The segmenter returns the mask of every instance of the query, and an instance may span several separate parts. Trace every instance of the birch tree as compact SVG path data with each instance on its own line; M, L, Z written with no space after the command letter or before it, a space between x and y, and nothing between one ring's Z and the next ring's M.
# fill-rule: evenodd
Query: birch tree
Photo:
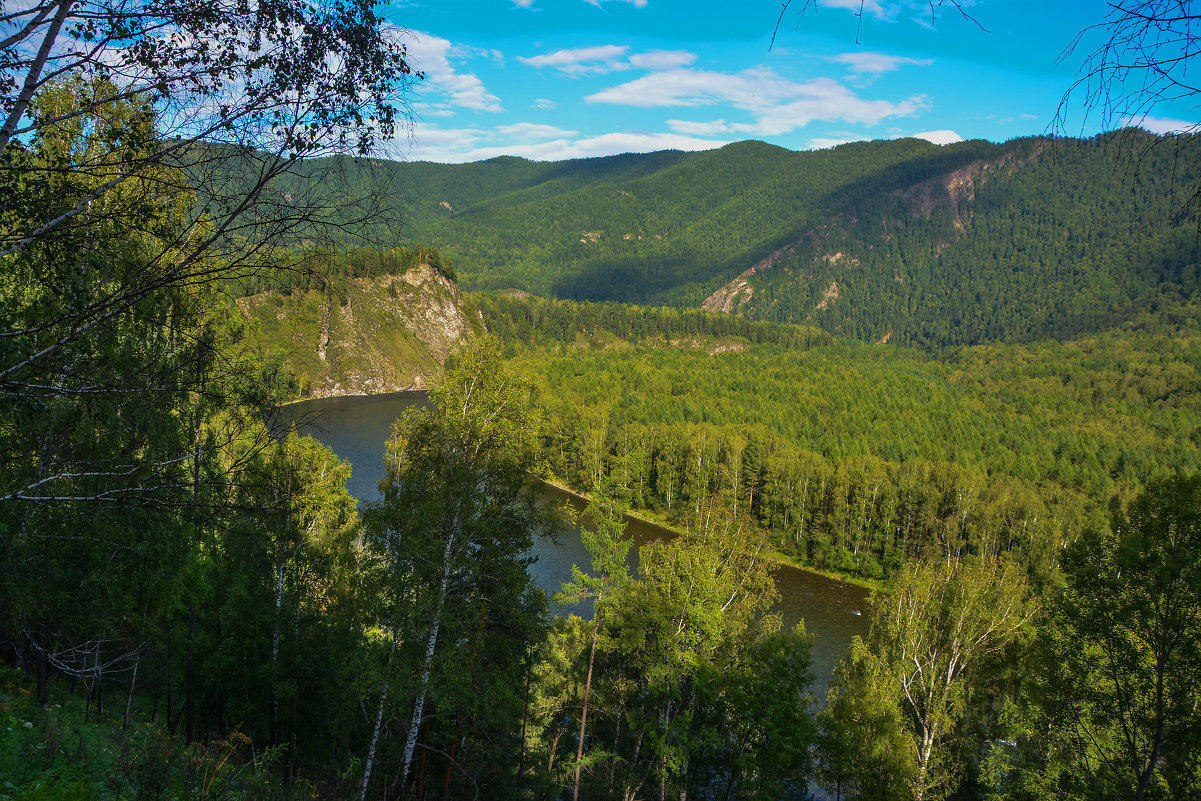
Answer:
M365 514L369 542L388 567L384 622L404 642L401 650L411 656L413 679L396 688L393 669L380 692L412 700L392 796L402 795L410 781L414 755L428 700L438 670L464 671L463 651L458 647L486 623L490 579L504 575L520 597L531 579L515 567L524 567L533 534L545 521L534 494L531 475L539 466L538 421L532 408L530 382L503 369L497 341L485 338L468 345L429 392L429 403L397 422L388 446L387 469L380 502Z
M905 765L887 767L882 775L908 774L908 795L915 801L943 798L954 791L957 768L951 756L951 746L962 736L960 728L974 694L980 690L981 663L1017 638L1034 613L1025 581L1011 563L983 559L971 564L952 562L910 564L899 574L891 594L874 596L869 639L855 643L851 660L861 666L844 669L837 694L865 693L877 700L860 699L853 704L871 711L877 725L886 727L877 740L894 737L904 743ZM900 732L886 732L889 720L900 726ZM853 705L845 700L841 704L849 710ZM894 704L899 714L888 712Z
M577 565L572 564L572 581L564 585L560 600L565 603L580 603L586 599L593 600L593 620L587 672L581 711L572 796L573 801L578 800L586 737L586 727L598 639L603 618L615 595L621 591L629 581L627 562L632 540L625 536L625 505L611 496L599 485L594 487L593 496L585 511L589 524L581 529L581 539L591 557L593 574L584 573Z

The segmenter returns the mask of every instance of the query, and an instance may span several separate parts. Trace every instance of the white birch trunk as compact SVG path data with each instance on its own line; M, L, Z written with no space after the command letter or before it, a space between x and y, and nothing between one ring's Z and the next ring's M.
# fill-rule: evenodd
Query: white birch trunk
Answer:
M406 741L401 776L400 789L402 793L407 781L422 719L423 712L441 621L441 615L449 582L453 549L457 540L458 524L457 518L451 528L444 551L444 561L432 628L429 636L420 679L418 694Z
M385 670L385 680L381 695L368 754L364 769L364 775L359 795L358 801L365 801L366 794L371 776L382 726L383 717L390 686L387 675L390 670L398 642L398 636L394 628L393 632L391 648Z

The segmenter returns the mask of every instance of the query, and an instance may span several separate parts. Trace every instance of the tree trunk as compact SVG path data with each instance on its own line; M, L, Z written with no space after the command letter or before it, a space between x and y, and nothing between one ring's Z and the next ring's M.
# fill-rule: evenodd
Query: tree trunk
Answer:
M575 773L572 801L578 801L586 728L586 723L590 693L590 688L593 671L596 644L599 628L601 592L597 597L597 604L594 608L594 626L592 634L589 663L587 672L580 727L579 743L577 749L577 763Z
M368 754L364 769L364 775L359 795L358 801L365 801L368 787L373 767L382 726L383 717L390 686L388 676L398 644L398 635L394 626L393 630L391 647L385 669L385 679L379 703Z
M456 723L454 735L448 757L444 778L441 796L441 801L448 801L449 797L449 787L458 746L461 734L461 719L456 719Z
M281 633L282 604L286 573L286 563L287 553L285 545L284 552L281 556L276 571L275 616L273 626L271 664L272 715L270 733L270 740L273 746L279 743L279 712L278 679L279 675L278 662Z
M0 150L6 149L28 107L41 83L42 71L58 39L60 31L64 24L73 5L73 0L60 0L58 7L33 63L28 70L20 92L17 96L8 117L0 131Z
M49 680L50 669L49 654L45 648L36 648L34 656L36 675L36 698L39 705L44 707L48 704Z
M141 653L139 649L133 669L126 704L122 729L127 731L129 724L134 694L136 686L136 682Z
M444 561L433 623L428 640L420 677L418 694L406 741L401 773L401 781L398 795L402 794L407 781L424 708L441 621L441 616L450 577L452 552L457 538L458 520L452 524L444 551Z
M523 710L521 741L517 779L517 798L522 796L524 768L527 751L526 745L528 714L530 702L530 688L532 676L533 660L527 647L527 666Z

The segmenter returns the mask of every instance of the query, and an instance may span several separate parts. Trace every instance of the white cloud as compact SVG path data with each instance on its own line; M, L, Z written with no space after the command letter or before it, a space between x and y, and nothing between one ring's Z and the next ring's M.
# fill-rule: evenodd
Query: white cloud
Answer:
M862 137L858 137L850 135L839 137L819 137L808 140L808 147L811 149L826 149L853 142L863 141Z
M413 110L416 116L420 118L433 117L449 117L454 116L455 112L453 108L447 104L443 103L422 103L418 102L413 104Z
M933 63L933 59L917 59L874 52L851 52L837 55L830 59L836 63L846 65L852 74L861 75L867 74L876 75L896 70L905 65L927 66Z
M534 108L542 110L550 110L556 108L557 105L554 100L546 98L538 98L533 101L532 106Z
M510 125L500 126L496 128L499 133L525 140L540 140L575 136L580 132L561 129L556 126L524 122Z
M443 162L456 162L464 160L455 158L453 154L474 148L490 134L486 131L476 128L444 129L426 123L415 123L406 139L396 139L382 148L378 155L398 160L425 160Z
M493 154L484 148L482 158L486 158L502 153L521 156L535 160L557 160L603 156L625 153L643 153L669 149L692 151L713 149L725 145L728 141L717 141L666 133L634 132L615 132L581 139L562 139L529 146L500 146Z
M863 99L845 86L827 77L800 84L781 77L769 70L756 69L734 74L697 70L678 69L651 74L588 96L586 101L647 108L710 106L724 104L749 112L756 121L752 124L730 124L725 130L732 133L774 136L790 132L818 120L875 125L886 118L911 115L927 107L925 97L919 95L897 101ZM677 130L702 130L682 121L676 121Z
M577 132L557 129L552 126L523 123L487 130L480 128L442 129L432 125L418 123L414 126L411 136L404 140L396 140L379 155L410 160L425 160L446 163L460 163L483 160L502 155L518 156L534 160L558 160L602 156L631 152L641 153L669 149L696 151L717 148L729 143L726 139L717 140L676 134L635 131L617 132L579 138Z
M857 14L863 13L883 19L894 19L898 10L895 3L889 3L887 7L878 0L823 0L822 5L826 7L849 10Z
M721 102L742 103L741 108L754 97L757 84L762 84L761 88L767 88L768 82L757 80L761 72L752 77L748 72L737 75L700 70L677 69L650 74L585 97L587 102L632 106L646 108L669 107L693 107L717 104ZM772 95L781 94L773 90Z
M707 136L733 133L733 127L726 119L721 119L705 122L668 119L667 123L670 129L674 132L682 134L698 136Z
M858 15L867 15L883 21L893 22L903 15L925 28L930 26L940 13L966 14L968 9L975 5L974 0L956 0L952 3L932 2L928 0L820 0L823 7L843 9Z
M1176 119L1149 117L1123 117L1120 122L1122 126L1131 126L1140 127L1156 135L1165 135L1192 132L1198 129L1199 123Z
M551 67L572 76L603 74L619 70L629 69L629 65L624 59L629 46L609 45L560 50L532 57L517 56L518 61L537 68Z
M950 130L937 130L913 134L914 138L924 139L937 145L944 145L964 141L962 137L954 131Z
M515 6L522 8L529 8L534 5L535 0L513 0Z
M426 79L423 87L445 95L451 105L478 111L499 112L503 110L499 98L487 90L477 75L470 73L459 73L451 62L451 57L462 57L464 51L460 51L448 40L427 34L414 33L413 40L406 46L411 66L425 73Z
M697 60L696 54L686 51L666 51L660 50L630 55L629 62L634 68L652 70L663 70L689 66Z
M636 8L645 8L648 4L648 0L619 0L622 2L626 2L632 5ZM584 0L585 2L598 8L601 8L604 2L609 0Z
M629 54L630 46L609 44L581 48L565 49L530 57L517 57L518 61L537 68L550 67L572 76L598 75L633 69L656 70L665 70L688 66L696 61L697 55L688 51L670 50L660 50Z

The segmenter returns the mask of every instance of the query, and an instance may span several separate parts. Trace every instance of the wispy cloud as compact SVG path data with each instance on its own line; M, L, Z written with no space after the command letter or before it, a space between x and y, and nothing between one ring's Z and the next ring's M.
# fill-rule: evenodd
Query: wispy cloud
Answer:
M619 2L624 2L628 3L636 8L645 8L648 4L648 0L616 0ZM599 8L603 6L603 3L614 1L612 0L584 0L584 2Z
M571 130L565 130L552 125L522 122L510 125L499 126L495 129L501 134L513 137L514 139L529 140L543 140L575 136L580 132Z
M891 19L895 17L899 3L883 3L878 0L822 0L821 5L825 7L849 10L857 14L861 13L884 19Z
M1123 126L1140 127L1155 135L1167 135L1191 132L1198 130L1198 123L1184 120L1143 116L1145 117L1123 117L1119 123Z
M558 129L553 126L523 123L488 129L476 127L443 129L433 125L418 123L408 139L395 141L382 155L409 160L424 160L448 163L459 163L483 160L502 155L510 155L541 161L602 156L630 152L642 153L668 149L695 151L717 148L729 143L726 139L717 140L670 133L627 131L580 137L578 132Z
M470 51L461 51L449 40L427 34L415 33L407 46L410 63L414 68L425 72L426 80L422 90L431 90L445 96L449 105L477 111L498 112L503 110L499 98L487 90L479 76L469 72L458 72L451 59L467 56ZM489 51L489 57L500 58L499 51Z
M896 101L864 99L838 81L826 78L800 83L785 79L766 69L754 69L734 74L700 70L676 69L651 74L590 95L585 99L591 103L605 103L645 108L696 107L727 105L748 112L754 119L753 123L726 123L722 120L707 123L673 120L671 124L674 131L704 131L773 136L791 132L819 120L873 125L886 118L910 115L927 108L925 97L919 95Z
M527 9L532 7L537 0L513 0L514 5L520 8ZM645 8L648 4L648 0L616 0L619 2L625 2L637 8ZM587 4L599 8L603 7L603 3L612 0L582 0Z
M556 69L564 73L575 76L603 74L619 70L629 69L631 65L623 58L629 49L628 45L609 45L559 50L549 53L531 57L518 56L517 60L523 63L537 68L548 67Z
M924 27L931 27L941 14L952 13L962 16L968 14L968 9L975 5L974 0L956 0L952 3L934 2L930 0L820 0L820 6L847 10L857 15L863 14L884 21L892 22L903 17L911 20Z
M605 74L633 69L654 70L663 70L689 66L698 59L694 53L676 50L659 50L630 54L630 46L608 44L581 48L565 49L530 57L516 57L519 62L538 68L553 68L573 77Z
M554 100L547 98L538 98L533 101L532 106L534 108L542 110L550 110L556 108L557 104Z
M663 70L689 66L697 60L696 54L687 51L673 50L658 50L630 55L629 61L632 66L639 69L656 70Z
M669 128L676 133L697 136L705 136L724 135L735 133L735 127L725 119L721 119L710 121L692 121L669 119L667 123Z
M469 152L489 136L489 132L479 128L441 128L435 125L420 122L414 124L406 139L397 138L382 148L377 155L398 160L425 160L443 162L458 162L468 160L452 157L461 152Z
M847 66L853 75L876 75L897 70L906 65L928 66L933 63L933 59L918 59L875 52L850 52L837 55L830 59L834 62Z

